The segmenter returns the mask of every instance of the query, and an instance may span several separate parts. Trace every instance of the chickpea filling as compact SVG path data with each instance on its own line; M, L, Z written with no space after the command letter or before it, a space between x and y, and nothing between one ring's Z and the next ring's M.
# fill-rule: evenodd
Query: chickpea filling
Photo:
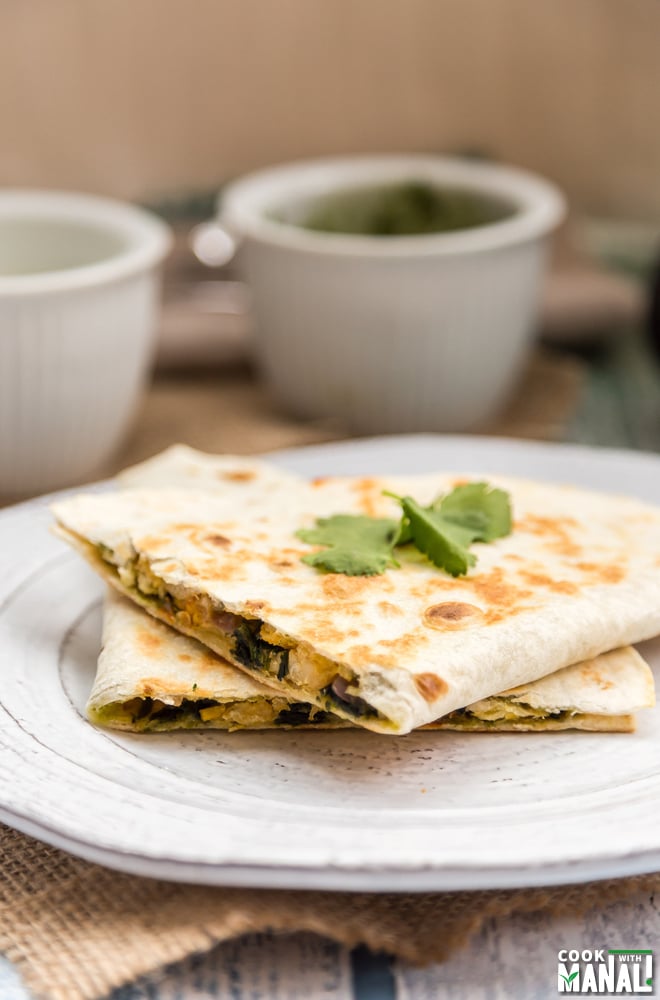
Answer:
M124 702L114 702L96 711L94 720L102 724L129 727L132 731L147 732L169 731L175 729L234 728L292 728L303 725L307 726L326 724L333 718L325 712L310 704L289 703L286 699L275 697L271 700L260 698L222 702L207 698L193 699L183 698L179 704L168 704L152 697L136 697Z
M381 713L357 694L358 680L345 668L343 673L338 665L318 654L312 654L306 663L295 645L285 645L286 637L278 635L271 626L259 619L234 614L205 595L178 595L160 578L154 574L147 560L137 554L128 562L119 564L113 550L103 545L97 545L97 552L105 566L109 567L125 589L131 590L139 596L139 603L153 602L159 608L161 618L210 646L218 653L232 662L252 670L272 675L286 684L287 690L302 698L315 696L322 709L331 712L335 710L350 718L377 718L387 722Z

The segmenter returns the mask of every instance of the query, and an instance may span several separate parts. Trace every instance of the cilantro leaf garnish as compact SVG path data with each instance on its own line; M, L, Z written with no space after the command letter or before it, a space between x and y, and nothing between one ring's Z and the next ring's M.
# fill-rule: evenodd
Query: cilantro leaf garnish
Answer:
M409 520L404 514L401 520L396 545L407 545L413 541L413 536ZM397 500L400 498L395 495L387 493Z
M332 572L352 576L368 576L381 574L391 565L396 565L393 554L393 549L398 537L400 525L397 520L372 518L364 515L345 515L341 514L318 520L315 528L299 530L296 534L302 540L311 544L328 546L324 549L301 557L305 563Z
M326 548L302 557L304 562L329 571L349 575L375 575L383 573L390 566L399 566L394 557L394 548L411 543L435 565L452 576L465 575L476 562L476 556L468 549L473 542L490 542L511 533L512 521L510 499L507 493L484 482L462 484L425 507L411 497L384 492L401 504L402 516L400 520L372 518L364 515L338 515L318 520L316 528L299 530L296 535L303 540Z
M476 564L476 558L467 548L476 538L474 529L466 526L462 526L443 517L441 513L432 507L424 508L411 497L396 497L401 504L412 541L419 550L437 566L453 576L465 575L470 567Z
M474 541L488 542L511 533L512 521L510 499L505 491L491 486L485 482L474 482L460 485L444 496L437 499L432 506L446 519L462 527L469 528L475 532Z

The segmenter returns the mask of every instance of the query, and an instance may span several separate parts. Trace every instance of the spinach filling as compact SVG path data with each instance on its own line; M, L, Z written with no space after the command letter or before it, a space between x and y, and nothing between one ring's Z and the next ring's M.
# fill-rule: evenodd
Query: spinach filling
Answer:
M170 592L164 581L153 574L147 562L141 564L141 557L137 556L123 567L118 567L113 550L101 543L97 547L98 556L119 576L124 586L137 591L142 602L152 603L165 611L176 629L178 620L183 614L191 621L187 602ZM264 623L261 619L241 619L240 624L231 633L233 644L229 655L245 668L275 675L280 682L289 676L290 649L269 642L259 636ZM338 673L329 685L320 689L318 693L322 698L324 707L329 712L336 708L353 718L384 718L381 713L360 697L344 692L348 682ZM203 618L196 626L202 630L207 627ZM149 714L150 709L141 709L140 719ZM159 715L158 722L170 720ZM130 576L128 580L122 575L122 571ZM182 710L174 708L173 713ZM290 724L301 724L297 721Z
M381 717L379 712L370 705L363 699L358 696L346 694L340 694L337 690L337 678L332 683L321 690L320 693L324 698L326 706L330 708L337 707L347 714L357 718L370 718Z
M106 722L116 719L118 710L124 713L134 727L140 731L157 731L169 728L192 729L208 727L208 720L203 717L204 710L218 707L221 703L212 699L183 699L180 705L167 705L150 697L134 698L131 702L107 706L98 713L99 721ZM292 727L327 723L333 719L329 714L310 704L294 703L279 711L272 721L272 726ZM231 705L228 704L228 717L231 722ZM237 728L251 728L244 726L239 724Z
M290 649L268 643L262 639L259 634L263 622L259 620L244 620L233 633L235 641L233 649L233 655L239 663L249 668L259 670L277 675L278 680L282 680L288 675Z
M324 723L330 720L331 716L327 713L309 704L297 703L293 703L288 708L281 711L274 721L276 725L284 725L292 727L314 723Z
M123 709L130 712L131 723L145 730L175 723L179 725L183 723L204 725L200 715L201 710L215 706L219 703L211 699L201 699L197 700L183 699L180 705L168 705L150 697L144 697L125 704Z
M465 725L472 724L482 726L495 726L504 722L527 724L536 722L541 724L548 720L563 722L574 718L576 713L568 710L546 711L543 715L513 716L509 718L505 716L490 719L484 718L472 712L467 708L456 710L444 717L443 721L448 723L459 722Z

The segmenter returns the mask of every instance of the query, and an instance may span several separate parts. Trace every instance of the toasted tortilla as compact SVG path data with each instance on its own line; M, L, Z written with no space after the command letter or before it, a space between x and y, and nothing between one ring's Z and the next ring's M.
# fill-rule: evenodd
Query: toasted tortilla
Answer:
M265 508L276 498L285 497L292 488L296 489L303 480L269 463L255 458L227 454L219 455L208 454L182 444L176 444L143 462L122 470L116 478L123 489L142 488L187 488L217 493L225 496L241 509L246 502L250 509L260 505Z
M324 480L290 491L255 522L221 496L187 490L134 491L113 495L79 495L54 505L60 531L111 584L153 614L294 700L308 702L374 731L402 734L487 697L660 632L660 511L633 500L496 476L489 480L511 492L516 520L512 534L489 545L474 545L479 564L465 577L452 580L414 550L399 550L400 567L370 578L321 573L300 560L311 547L296 539L295 530L333 512L362 512L392 518L399 510L383 489L413 496L424 504L456 484L457 476L438 475L403 479Z
M179 633L144 612L132 602L109 589L104 610L103 646L87 708L91 722L132 732L157 732L187 729L220 729L225 730L353 727L351 723L310 704L295 702L230 665L198 642ZM479 702L431 724L425 728L464 731L554 731L572 729L628 732L634 729L634 712L655 702L652 673L634 648L626 647L563 670L547 678Z

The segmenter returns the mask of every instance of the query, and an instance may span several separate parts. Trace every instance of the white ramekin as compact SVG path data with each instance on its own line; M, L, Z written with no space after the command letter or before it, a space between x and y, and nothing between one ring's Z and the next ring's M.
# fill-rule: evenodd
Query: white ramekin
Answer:
M88 195L24 190L0 190L0 494L7 496L41 492L81 481L95 474L118 445L134 414L151 358L159 289L159 267L171 244L170 229L155 216L130 205Z
M502 406L519 373L536 317L548 235L564 216L564 198L553 185L528 173L512 168L443 157L382 155L302 162L261 171L229 185L220 196L219 223L235 236L253 296L257 330L257 357L279 403L302 417L342 416L353 429L362 433L467 429L483 423ZM401 180L418 180L499 195L516 205L516 213L502 221L452 233L404 237L371 237L310 231L269 218L271 212L329 192Z

